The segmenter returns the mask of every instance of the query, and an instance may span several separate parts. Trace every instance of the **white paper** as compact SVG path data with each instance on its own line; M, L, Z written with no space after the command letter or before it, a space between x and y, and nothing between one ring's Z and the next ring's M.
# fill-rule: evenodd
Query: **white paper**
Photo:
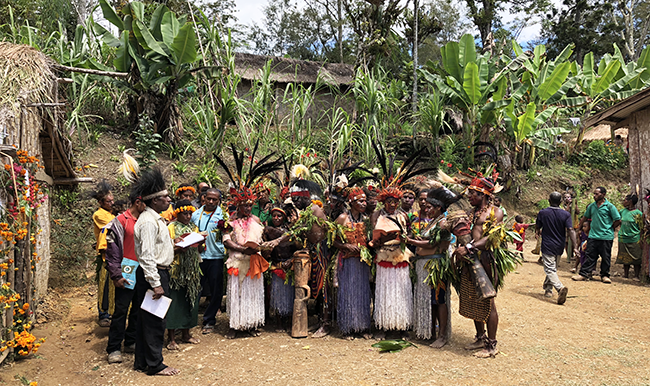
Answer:
M184 239L176 244L176 246L183 248L185 248L195 244L203 241L205 238L204 236L198 233L194 232L187 234Z
M163 295L163 296L158 299L153 299L154 292L151 290L147 290L143 301L140 308L162 319L164 319L172 301L172 299Z

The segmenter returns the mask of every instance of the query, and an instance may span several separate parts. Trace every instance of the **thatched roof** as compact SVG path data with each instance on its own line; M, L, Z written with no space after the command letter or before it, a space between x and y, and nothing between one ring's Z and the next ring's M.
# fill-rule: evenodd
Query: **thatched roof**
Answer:
M57 107L63 104L54 102L57 86L57 77L52 70L59 64L31 46L0 42L0 128L7 129L7 137L3 138L4 144L18 146L35 154L40 153L48 178L69 178L75 176L71 160L72 148L70 140L61 135L57 126L61 112Z
M270 59L271 61L271 80L284 83L299 83L316 84L319 75L323 81L329 84L338 85L348 85L354 83L354 68L352 65L336 63L326 63L298 60L294 59L242 53L235 53L235 60L236 71L243 79L252 80L260 78L260 71Z
M601 124L586 132L583 139L585 141L603 140L604 141L611 139L611 125ZM615 130L615 135L621 135L622 138L627 138L628 134L628 128L620 128Z
M21 102L25 104L30 103L45 103L50 102L52 86L56 79L51 67L54 62L45 55L31 46L14 44L6 42L0 42L0 69L2 76L0 76L0 125L5 124L7 120L13 118L18 110Z

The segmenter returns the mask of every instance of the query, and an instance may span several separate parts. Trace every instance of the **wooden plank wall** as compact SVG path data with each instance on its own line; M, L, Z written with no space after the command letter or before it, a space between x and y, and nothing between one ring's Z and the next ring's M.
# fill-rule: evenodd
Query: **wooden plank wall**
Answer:
M635 188L638 184L640 198L645 197L645 189L650 189L650 108L633 113L630 119L630 124L628 137L629 145L630 181L632 187ZM650 250L649 246L645 245L642 271L647 278L650 264L648 253ZM650 209L644 199L640 199L641 209L646 215L646 217L650 217Z

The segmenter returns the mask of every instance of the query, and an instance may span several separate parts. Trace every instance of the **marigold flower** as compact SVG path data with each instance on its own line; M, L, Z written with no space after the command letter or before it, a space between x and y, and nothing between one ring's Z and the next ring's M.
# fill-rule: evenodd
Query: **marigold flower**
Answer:
M30 306L29 303L24 303L22 307L22 309L26 311L28 310Z

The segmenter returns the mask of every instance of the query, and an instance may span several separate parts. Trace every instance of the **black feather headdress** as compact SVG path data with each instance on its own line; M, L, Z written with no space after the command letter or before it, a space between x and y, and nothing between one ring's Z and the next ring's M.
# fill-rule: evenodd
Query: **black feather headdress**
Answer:
M245 152L239 152L233 143L231 147L235 166L234 169L230 168L223 159L215 155L215 158L222 167L231 181L230 186L231 201L235 204L248 201L254 201L256 198L252 188L256 182L263 178L267 178L274 172L281 169L283 164L282 158L272 159L275 153L271 153L263 157L259 161L255 159L259 143L259 141L257 141L250 156L246 157ZM250 165L245 169L245 164L247 157Z
M373 143L372 144L377 156L378 162L381 168L381 176L376 176L380 183L381 190L378 196L378 200L382 202L389 198L401 198L401 189L404 183L416 176L435 170L435 168L419 168L418 165L422 150L414 151L408 158L404 160L402 164L399 168L395 169L396 156L392 155L388 157L381 143Z

